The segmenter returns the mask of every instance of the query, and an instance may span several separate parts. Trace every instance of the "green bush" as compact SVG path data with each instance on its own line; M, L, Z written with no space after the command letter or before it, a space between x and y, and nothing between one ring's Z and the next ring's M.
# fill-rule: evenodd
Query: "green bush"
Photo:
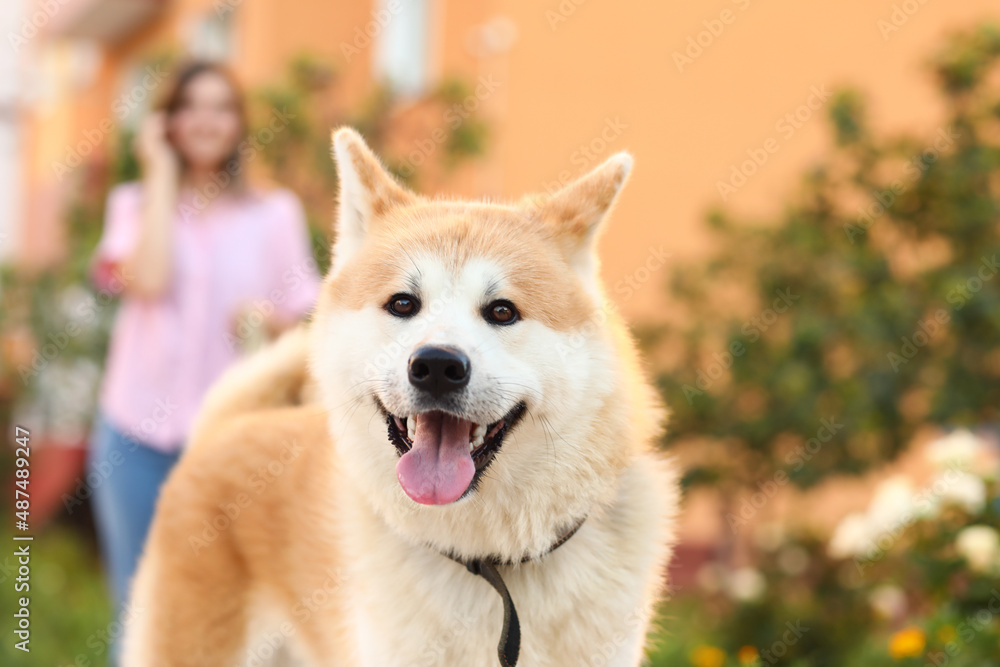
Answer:
M830 110L835 145L828 159L805 174L799 192L777 217L759 223L737 222L721 210L709 215L718 250L705 262L676 270L670 291L687 324L661 328L653 342L682 350L682 362L660 374L659 384L673 412L668 445L692 437L711 436L725 441L741 465L692 471L690 480L737 476L744 484L782 470L795 483L806 487L835 472L857 473L895 456L921 426L931 423L948 427L994 423L1000 419L1000 108L997 86L1000 30L990 26L953 36L932 63L947 114L943 123L925 136L877 137L867 124L861 95L847 90L836 95ZM821 433L822 419L832 419L845 427L803 467L793 455L796 447Z

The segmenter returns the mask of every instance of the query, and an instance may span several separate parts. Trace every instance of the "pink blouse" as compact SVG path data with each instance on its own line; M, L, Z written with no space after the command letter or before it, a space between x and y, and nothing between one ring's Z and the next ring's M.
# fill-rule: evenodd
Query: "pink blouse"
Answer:
M319 288L319 279L311 251L302 207L296 196L287 190L252 191L241 197L224 195L201 208L190 195L182 196L174 222L171 282L165 294L155 300L133 297L121 292L129 277L122 274L122 264L135 245L141 223L141 184L128 182L115 188L109 195L104 232L95 255L93 277L97 289L123 295L113 330L100 399L102 414L116 428L161 451L172 452L182 448L200 404L210 386L240 354L240 332L234 330L235 317L242 310L294 320L312 310Z

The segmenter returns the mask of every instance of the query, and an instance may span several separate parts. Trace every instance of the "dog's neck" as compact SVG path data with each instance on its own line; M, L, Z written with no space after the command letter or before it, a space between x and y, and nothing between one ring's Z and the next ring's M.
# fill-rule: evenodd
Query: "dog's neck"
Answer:
M441 552L447 557L464 566L471 573L481 577L491 585L501 598L504 612L503 624L497 648L500 664L504 667L514 667L518 661L520 646L520 624L514 604L504 581L497 567L503 565L522 564L548 555L564 544L576 533L586 520L586 514L551 544L544 553L536 557L527 554L519 561L506 560L496 556L468 560L460 558L449 552Z
M455 561L468 567L470 562L479 561L489 563L496 566L521 564L540 559L554 551L567 542L581 527L589 516L585 514L567 530L560 535L543 553L536 555L527 554L518 560L507 559L500 556L494 555L472 559L463 558L450 551L442 551L441 553L447 557Z

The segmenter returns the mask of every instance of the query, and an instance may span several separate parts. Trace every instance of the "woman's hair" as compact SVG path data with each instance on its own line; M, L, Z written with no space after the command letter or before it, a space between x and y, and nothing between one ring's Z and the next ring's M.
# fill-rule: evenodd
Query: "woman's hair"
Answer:
M233 93L235 109L241 124L241 135L246 135L248 131L248 120L244 94L241 85L231 70L222 64L208 61L189 61L176 68L171 78L162 90L161 95L154 106L154 111L164 112L168 117L178 112L185 103L185 97L189 84L200 75L208 73L217 75L225 79ZM224 169L228 171L229 178L227 186L238 192L244 189L243 167L238 147L243 140L242 136L240 140L233 148L233 152L223 161ZM231 165L237 165L234 170ZM181 161L183 166L183 155Z

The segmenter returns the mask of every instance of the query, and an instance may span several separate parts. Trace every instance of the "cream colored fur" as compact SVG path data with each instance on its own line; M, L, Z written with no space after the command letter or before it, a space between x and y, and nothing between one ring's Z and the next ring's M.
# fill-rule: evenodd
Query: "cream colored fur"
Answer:
M605 303L598 285L594 238L628 173L632 159L620 154L556 195L510 205L425 200L396 186L354 131L340 130L333 141L342 181L335 262L312 322L227 373L207 399L189 449L164 488L133 592L134 620L126 629L125 667L287 664L364 667L494 666L503 608L488 584L441 554L443 549L468 557L538 555L579 518L587 517L579 531L557 550L524 564L500 567L521 620L521 667L636 666L642 657L654 606L663 593L678 500L677 473L655 449L664 413L643 374L625 325ZM405 381L405 360L415 346L431 341L464 347L473 361L467 412L483 423L497 419L518 399L528 403L528 415L510 432L474 493L449 505L425 506L408 499L394 477L395 453L373 395L395 414L407 415L417 399ZM427 313L411 322L394 319L382 307L398 271L419 282ZM524 321L501 329L480 320L480 301L487 284L516 296ZM302 398L311 381L317 386L317 402Z

